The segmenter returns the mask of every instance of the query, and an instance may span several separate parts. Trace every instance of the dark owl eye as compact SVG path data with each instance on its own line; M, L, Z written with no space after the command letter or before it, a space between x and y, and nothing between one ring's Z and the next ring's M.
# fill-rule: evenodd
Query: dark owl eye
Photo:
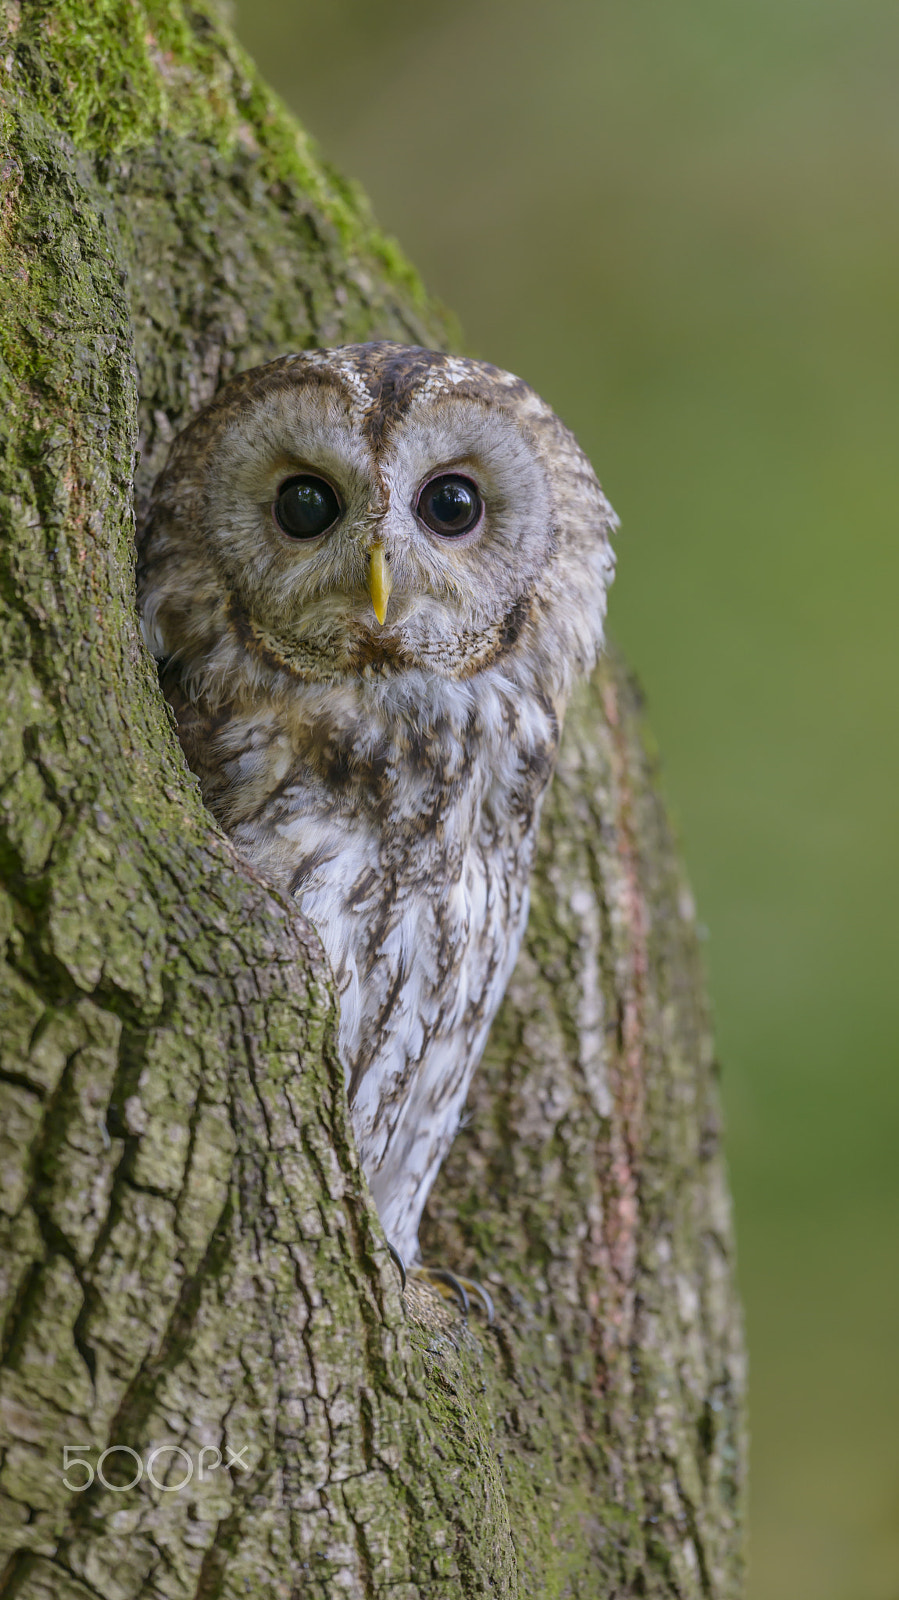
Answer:
M421 492L415 509L418 517L433 532L450 537L463 535L471 531L479 521L483 508L483 503L474 483L468 478L452 474L446 474L429 481Z
M280 486L273 510L276 523L286 535L295 539L312 539L324 533L337 521L341 511L340 503L334 491L326 481L310 474L289 478Z

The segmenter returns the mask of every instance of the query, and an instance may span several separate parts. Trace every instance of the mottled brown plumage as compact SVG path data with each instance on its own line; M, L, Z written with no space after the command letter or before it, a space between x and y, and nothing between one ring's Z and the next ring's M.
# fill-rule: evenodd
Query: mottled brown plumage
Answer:
M296 898L323 938L341 997L340 1043L359 1152L388 1236L412 1260L425 1198L457 1127L467 1088L515 961L524 927L537 822L573 678L589 670L601 641L614 518L584 454L552 412L523 381L484 363L389 343L291 355L236 378L175 442L141 537L139 589L146 638L158 658L185 752L210 807L249 859ZM339 513L326 530L297 536L293 494ZM442 513L448 508L479 520L457 532Z

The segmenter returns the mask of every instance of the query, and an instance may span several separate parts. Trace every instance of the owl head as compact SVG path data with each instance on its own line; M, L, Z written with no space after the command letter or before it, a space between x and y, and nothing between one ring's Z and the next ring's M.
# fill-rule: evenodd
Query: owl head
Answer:
M575 670L590 667L601 639L606 590L614 569L608 536L616 521L585 456L553 412L523 381L486 363L387 342L289 355L234 378L177 439L155 488L140 547L139 592L145 635L155 656L171 658L187 693L214 704L239 692L304 680L387 679L409 671L458 680L527 659L534 673L563 687Z

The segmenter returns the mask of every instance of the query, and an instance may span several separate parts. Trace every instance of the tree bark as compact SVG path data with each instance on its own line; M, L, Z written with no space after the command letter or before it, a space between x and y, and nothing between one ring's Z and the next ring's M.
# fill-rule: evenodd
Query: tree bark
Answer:
M405 1306L349 1135L330 976L315 932L240 860L203 808L134 621L133 521L174 432L229 374L289 349L385 337L445 347L457 336L353 190L327 170L207 5L179 0L2 0L2 467L0 824L2 1280L0 1595L26 1600L236 1600L240 1597L737 1596L741 1588L743 1366L714 1071L692 905L661 804L636 689L611 655L573 707L544 820L527 943L474 1088L469 1115L436 1188L426 1227L427 1254L483 1278L497 1296L498 1321L465 1323L425 1293Z

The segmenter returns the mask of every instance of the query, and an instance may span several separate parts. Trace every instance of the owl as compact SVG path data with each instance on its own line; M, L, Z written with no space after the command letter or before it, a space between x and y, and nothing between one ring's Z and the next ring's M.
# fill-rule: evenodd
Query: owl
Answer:
M418 1230L424 1203L460 1122L468 1087L515 963L528 915L528 889L541 803L553 770L564 712L574 680L590 671L601 643L615 519L586 457L554 413L525 382L487 363L389 342L291 354L234 378L180 435L155 486L139 547L139 598L143 628L208 807L248 861L294 899L322 938L339 992L339 1047L359 1156L389 1242L410 1265L419 1261Z

